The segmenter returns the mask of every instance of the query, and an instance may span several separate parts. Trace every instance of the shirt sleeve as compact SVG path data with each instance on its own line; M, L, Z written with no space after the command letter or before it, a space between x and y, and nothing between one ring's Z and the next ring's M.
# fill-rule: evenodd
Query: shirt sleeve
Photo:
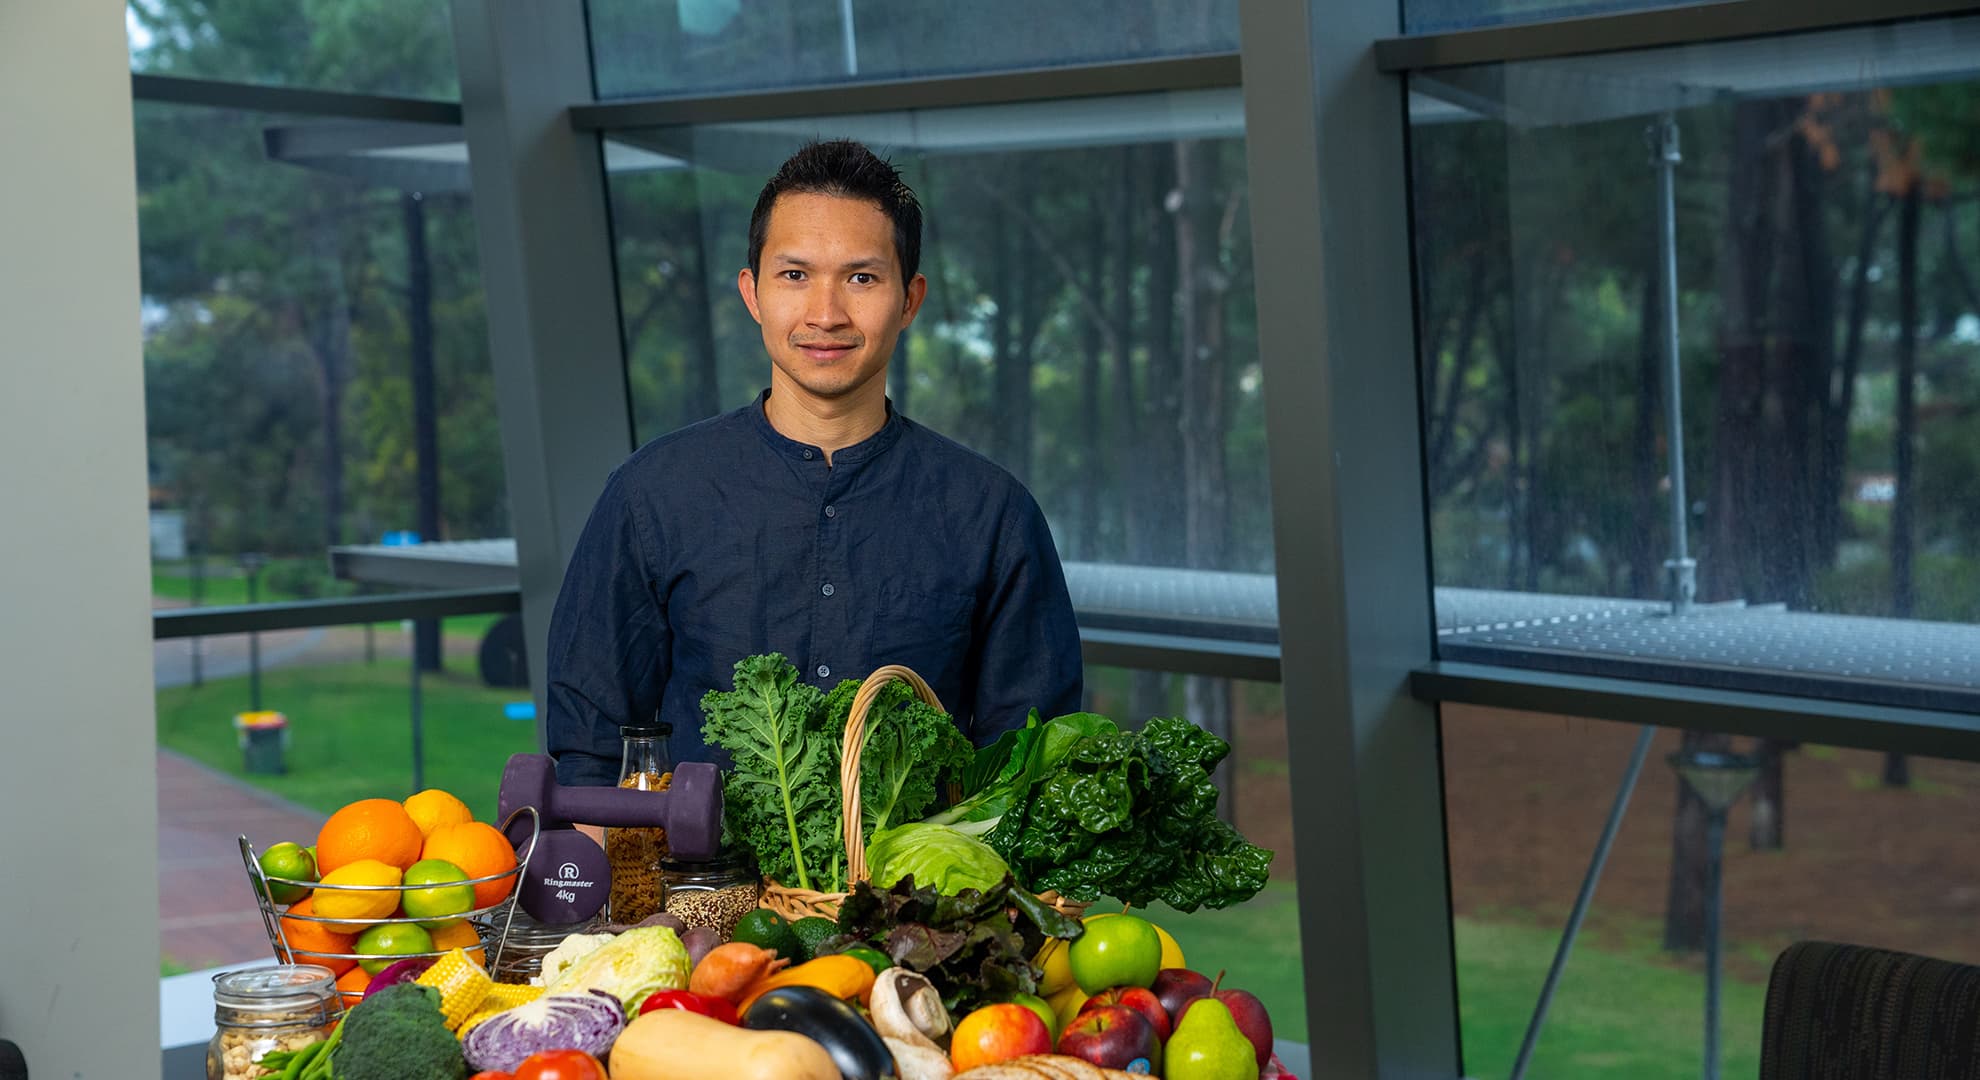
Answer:
M619 473L614 473L594 507L567 568L553 614L548 647L546 740L549 753L556 758L558 779L565 785L611 785L617 782L622 750L620 726L654 717L670 670L671 635L651 567L657 562Z
M995 557L996 580L978 640L981 645L977 669L970 736L977 745L985 745L1004 732L1023 727L1030 710L1036 708L1044 720L1078 711L1082 698L1082 661L1078 629L1058 553L1042 511L1028 492L1020 491L1012 511L1007 514Z

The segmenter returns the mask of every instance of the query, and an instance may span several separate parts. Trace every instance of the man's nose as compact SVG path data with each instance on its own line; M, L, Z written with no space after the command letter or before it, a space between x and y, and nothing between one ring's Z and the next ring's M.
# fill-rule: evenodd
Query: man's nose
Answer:
M808 325L821 329L833 329L846 325L849 320L838 289L832 286L812 290L806 310L806 321Z

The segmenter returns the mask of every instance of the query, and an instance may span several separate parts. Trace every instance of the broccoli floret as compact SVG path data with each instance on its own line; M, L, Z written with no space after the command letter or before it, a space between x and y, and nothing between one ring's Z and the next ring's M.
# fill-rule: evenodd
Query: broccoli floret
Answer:
M440 1007L440 994L433 988L407 983L393 986L366 997L347 1014L342 1025L341 1039L331 1063L335 1080L464 1080L468 1071L459 1040L447 1029Z

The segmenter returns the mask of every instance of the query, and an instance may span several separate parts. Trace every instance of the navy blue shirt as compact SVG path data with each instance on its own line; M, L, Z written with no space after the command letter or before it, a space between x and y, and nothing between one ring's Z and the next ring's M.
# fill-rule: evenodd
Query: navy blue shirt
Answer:
M1063 572L1044 515L1022 484L988 459L892 411L877 434L832 456L777 433L763 414L768 391L747 406L661 437L637 451L609 477L567 568L550 629L547 742L565 784L613 784L621 767L620 725L658 720L672 725L672 760L729 763L725 752L702 742L699 703L705 691L731 688L734 663L748 655L779 651L797 666L804 680L825 690L887 664L904 664L924 676L963 732L979 746L1022 724L1034 706L1047 718L1077 710L1081 695L1080 643Z

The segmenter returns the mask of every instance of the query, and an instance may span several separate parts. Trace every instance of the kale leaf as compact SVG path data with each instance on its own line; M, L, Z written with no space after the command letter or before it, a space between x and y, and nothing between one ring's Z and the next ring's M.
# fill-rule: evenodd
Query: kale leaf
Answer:
M907 683L893 680L882 688L867 715L861 760L862 842L881 830L919 820L936 801L940 781L957 776L971 761L975 752L949 715L921 700ZM840 741L860 682L847 679L827 697L827 727ZM841 754L834 752L835 770Z
M704 740L728 750L734 762L724 784L725 830L730 841L753 851L764 876L805 889L837 890L843 874L844 853L839 834L839 796L832 736L827 730L823 693L799 681L798 672L780 653L745 658L735 664L732 691L708 691L701 701Z

